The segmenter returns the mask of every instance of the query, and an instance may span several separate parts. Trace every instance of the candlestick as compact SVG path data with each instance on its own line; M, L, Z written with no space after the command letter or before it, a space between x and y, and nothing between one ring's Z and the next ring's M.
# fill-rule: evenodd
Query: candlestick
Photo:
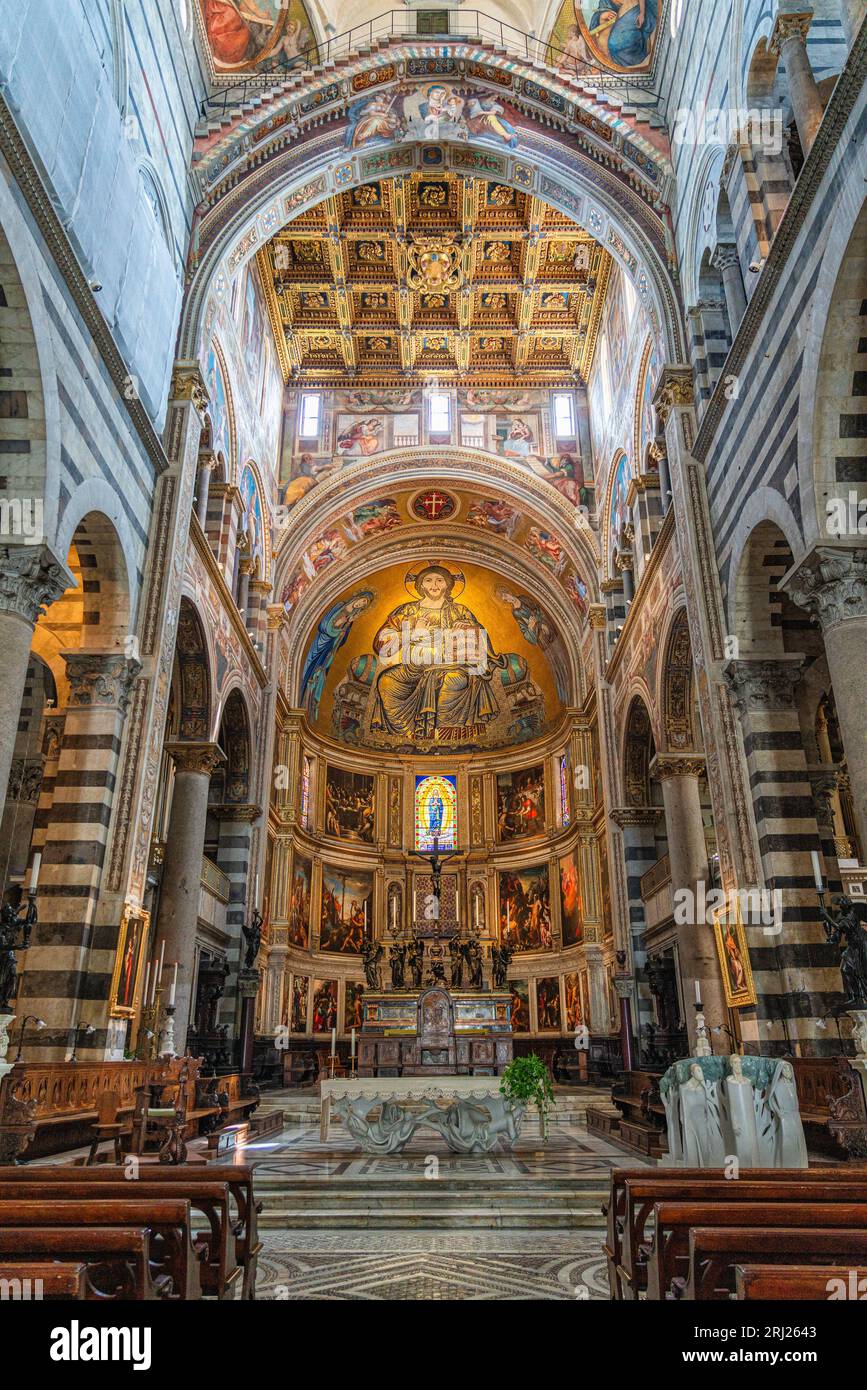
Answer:
M697 978L695 981L695 1002L697 1006L701 1006L701 991L700 982Z
M351 1058L354 1063L356 1055L356 1030L354 1026L351 1031Z
M174 1006L175 1000L179 963L175 961L173 976L170 988L168 1003L170 1006Z
M822 894L824 891L824 886L818 852L814 851L811 851L811 858L813 870L815 886L818 893Z
M36 892L41 864L42 852L37 850L34 854L31 871L31 875L29 887L29 892L32 894Z
M333 1027L331 1031L331 1052L332 1056L336 1054L336 1027Z

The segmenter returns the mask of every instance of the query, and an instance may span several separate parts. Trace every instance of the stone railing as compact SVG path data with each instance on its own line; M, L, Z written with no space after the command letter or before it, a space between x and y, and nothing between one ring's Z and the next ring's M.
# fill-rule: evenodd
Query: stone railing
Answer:
M208 926L226 932L226 915L230 892L230 879L209 859L203 856L200 884L200 893L198 913L199 919Z

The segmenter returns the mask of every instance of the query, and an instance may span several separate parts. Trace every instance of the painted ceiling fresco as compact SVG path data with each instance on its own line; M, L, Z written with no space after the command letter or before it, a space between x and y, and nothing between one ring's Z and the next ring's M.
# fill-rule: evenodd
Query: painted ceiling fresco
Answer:
M658 35L661 0L564 0L550 38L549 63L563 73L578 76L588 76L599 70L637 74L647 71L651 66Z
M301 56L315 64L318 58L312 25L302 0L197 0L202 27L216 74L238 74L275 71L296 66Z
M347 588L321 616L308 637L298 696L314 728L345 743L393 750L453 753L517 744L540 736L559 716L569 697L554 669L563 653L553 624L538 603L492 571L451 558L390 566Z

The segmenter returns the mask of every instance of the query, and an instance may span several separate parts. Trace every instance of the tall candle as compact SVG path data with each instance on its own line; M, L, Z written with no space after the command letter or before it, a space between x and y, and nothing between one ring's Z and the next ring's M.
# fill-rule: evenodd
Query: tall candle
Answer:
M158 976L158 980L161 984L164 966L165 944L165 939L162 940L157 974Z
M331 1052L332 1056L336 1054L336 1027L333 1027L331 1031Z
M696 1005L701 1005L701 991L700 982L697 978L695 981L695 999Z
M479 924L480 894L476 894L474 897L474 920L477 928Z
M259 874L257 873L255 877L254 902L254 906L258 908L259 900Z
M397 926L397 896L395 893L392 897L392 926L395 930Z
M811 853L811 858L816 889L820 893L824 892L824 887L819 857L817 852L814 849Z
M170 992L168 1002L168 1006L173 1006L175 1002L176 989L178 973L178 962L175 962L173 976L170 988Z
M153 968L153 973L151 979L151 984L150 1005L155 1002L157 982L158 980L157 965L158 963L155 955L152 962Z
M356 1030L354 1026L351 1031L351 1055L353 1062L356 1055Z
M455 914L456 922L460 922L460 902L459 893L460 892L456 891L455 902Z
M148 992L151 967L151 962L149 959L146 964L146 970L142 997L143 1003L146 1007L149 1002Z
M34 854L32 865L30 883L29 888L31 893L36 891L41 864L42 852L37 850Z

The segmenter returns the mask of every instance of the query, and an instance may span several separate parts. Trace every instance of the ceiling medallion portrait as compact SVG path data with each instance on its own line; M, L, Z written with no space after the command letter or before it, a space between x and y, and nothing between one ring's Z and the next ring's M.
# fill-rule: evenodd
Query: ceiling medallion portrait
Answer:
M459 289L464 282L463 259L463 248L452 234L438 237L417 237L408 248L407 282L411 289L424 292L437 293L451 292Z
M424 492L415 497L410 504L410 510L419 520L433 521L449 520L455 516L457 509L457 502L450 494L441 489L434 488Z

